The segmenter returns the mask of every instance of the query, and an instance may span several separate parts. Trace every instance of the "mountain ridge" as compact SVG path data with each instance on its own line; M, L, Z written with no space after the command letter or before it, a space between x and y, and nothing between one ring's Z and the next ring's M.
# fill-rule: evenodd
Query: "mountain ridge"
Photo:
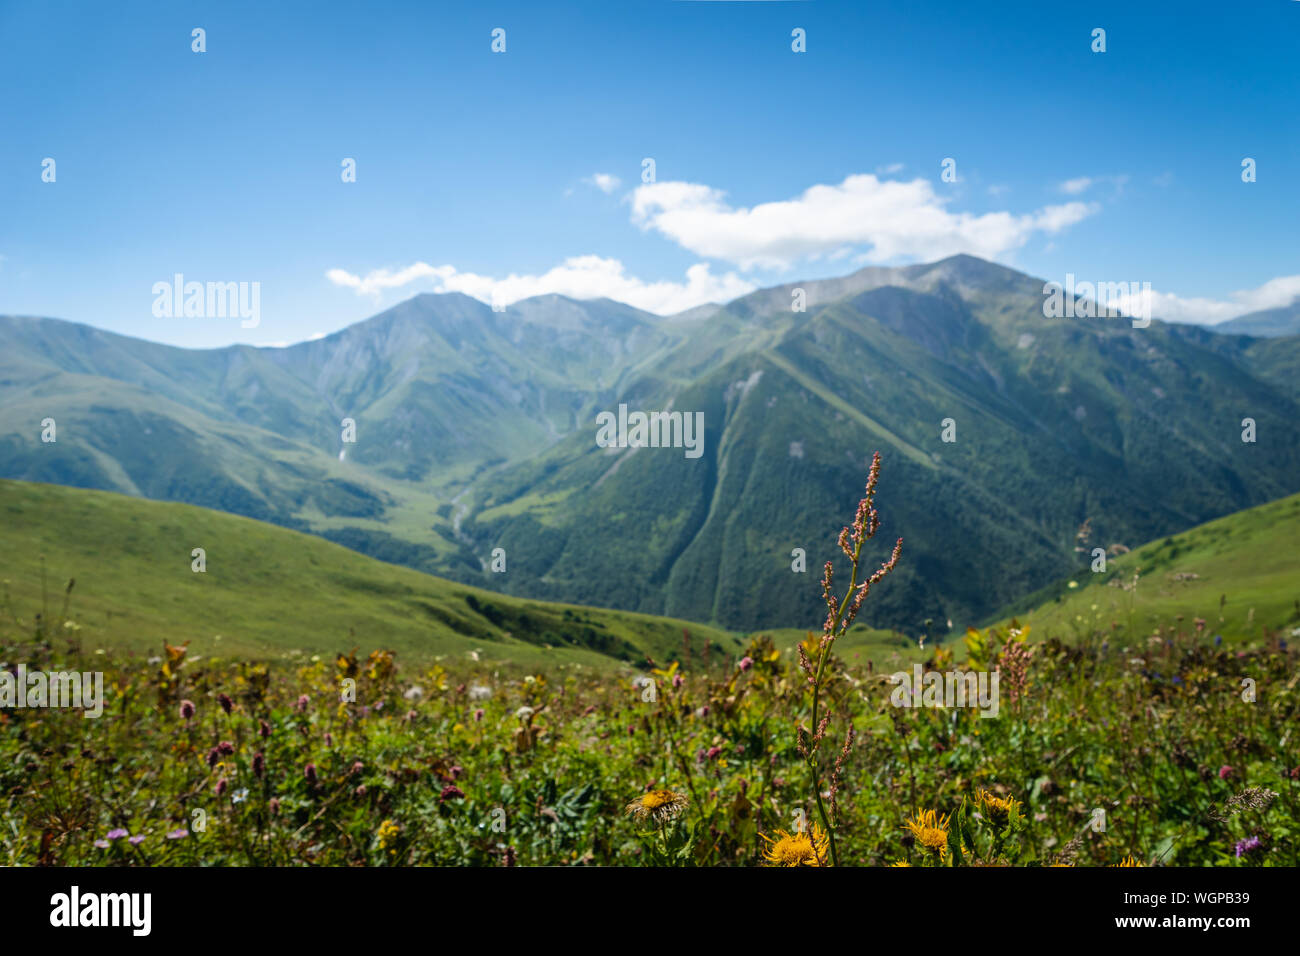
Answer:
M816 612L816 596L789 567L797 546L819 567L860 489L871 450L884 451L883 533L904 532L912 565L885 584L882 623L916 632L923 619L976 618L1070 570L1074 532L1088 519L1115 539L1145 540L1298 490L1296 338L1260 339L1154 322L1144 330L1118 319L1054 320L1043 317L1041 281L968 255L932 263L860 269L849 276L787 284L754 292L694 317L657 316L611 301L539 295L498 312L463 293L421 294L328 336L282 348L179 349L58 320L0 318L0 477L47 481L205 505L312 532L374 556L518 596L609 605L745 627L780 625ZM705 412L705 453L695 467L671 450L600 449L594 439L595 413L620 405ZM1237 438L1247 411L1258 420L1262 442L1246 447ZM507 576L484 570L495 547L510 554ZM58 421L58 443L40 443L41 420ZM805 290L805 312L792 310L797 288ZM1009 554L997 568L980 555Z

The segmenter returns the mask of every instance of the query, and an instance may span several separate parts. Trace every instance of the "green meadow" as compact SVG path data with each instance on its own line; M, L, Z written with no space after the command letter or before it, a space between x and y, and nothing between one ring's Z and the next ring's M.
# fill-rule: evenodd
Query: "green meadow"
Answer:
M739 644L731 634L713 627L642 614L526 600L458 584L364 556L320 538L233 515L182 504L154 502L112 493L0 480L0 573L12 615L28 622L43 611L49 618L62 608L68 580L75 580L68 604L83 648L157 653L163 640L175 645L189 641L189 654L264 659L384 648L418 664L447 656L515 663L522 666L577 664L606 668L677 658L688 645L693 653L733 656ZM206 568L201 574L192 569L195 548L203 548Z
M1105 572L1094 573L1089 566L1016 604L1001 617L1014 615L1045 637L1050 634L1065 638L1123 628L1139 632L1153 630L1164 623L1183 621L1191 628L1199 618L1208 634L1219 634L1226 641L1265 637L1268 631L1290 631L1300 625L1300 495L1295 495L1242 511L1107 559Z

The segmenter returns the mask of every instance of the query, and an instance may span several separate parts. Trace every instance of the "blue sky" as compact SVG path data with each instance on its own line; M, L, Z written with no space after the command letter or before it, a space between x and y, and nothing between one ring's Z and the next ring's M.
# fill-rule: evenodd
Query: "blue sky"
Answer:
M0 312L51 316L190 347L289 342L336 330L416 293L451 288L502 301L539 291L610 295L661 312L779 282L972 252L1052 280L1151 282L1159 315L1207 322L1300 295L1295 218L1300 172L1299 1L1239 3L700 2L512 3L0 3ZM248 330L231 318L156 318L152 286L179 273L188 280L261 283L261 324ZM1241 182L1242 158L1257 160L1257 182ZM192 28L206 29L206 53L191 52ZM793 28L806 29L807 53L791 52ZM491 30L506 29L506 53L491 52ZM357 182L341 182L341 161L356 159ZM642 158L655 159L656 183L642 184ZM943 159L956 159L957 182L940 180ZM1106 53L1092 53L1092 30L1106 29ZM44 158L56 160L56 182L41 182Z

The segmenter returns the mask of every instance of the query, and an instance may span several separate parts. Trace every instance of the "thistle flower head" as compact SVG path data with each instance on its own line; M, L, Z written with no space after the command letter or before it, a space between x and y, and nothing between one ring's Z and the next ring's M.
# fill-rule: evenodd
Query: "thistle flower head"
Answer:
M1235 853L1238 858L1261 847L1262 843L1258 836L1253 836L1238 842L1235 847Z

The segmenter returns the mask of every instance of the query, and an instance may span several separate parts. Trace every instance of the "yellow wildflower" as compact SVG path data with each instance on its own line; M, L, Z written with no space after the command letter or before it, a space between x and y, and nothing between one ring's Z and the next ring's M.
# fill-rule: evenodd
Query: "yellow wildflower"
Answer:
M914 818L908 821L903 827L911 832L919 845L942 858L947 854L948 826L951 815L939 818L934 810L917 811Z
M627 805L626 812L640 822L648 819L656 823L661 823L676 817L688 804L688 798L684 795L668 789L649 791Z
M400 831L400 826L390 819L386 819L380 825L377 831L376 836L377 845L381 849L388 849L395 841Z
M811 833L803 831L792 834L784 830L776 830L776 839L760 834L769 845L764 851L763 856L768 865L786 867L811 866L829 866L829 837L819 824L813 823Z
M1005 823L1012 810L1019 808L1019 801L1011 797L1000 797L988 791L981 790L977 793L976 800L978 805L991 821L1000 824Z

